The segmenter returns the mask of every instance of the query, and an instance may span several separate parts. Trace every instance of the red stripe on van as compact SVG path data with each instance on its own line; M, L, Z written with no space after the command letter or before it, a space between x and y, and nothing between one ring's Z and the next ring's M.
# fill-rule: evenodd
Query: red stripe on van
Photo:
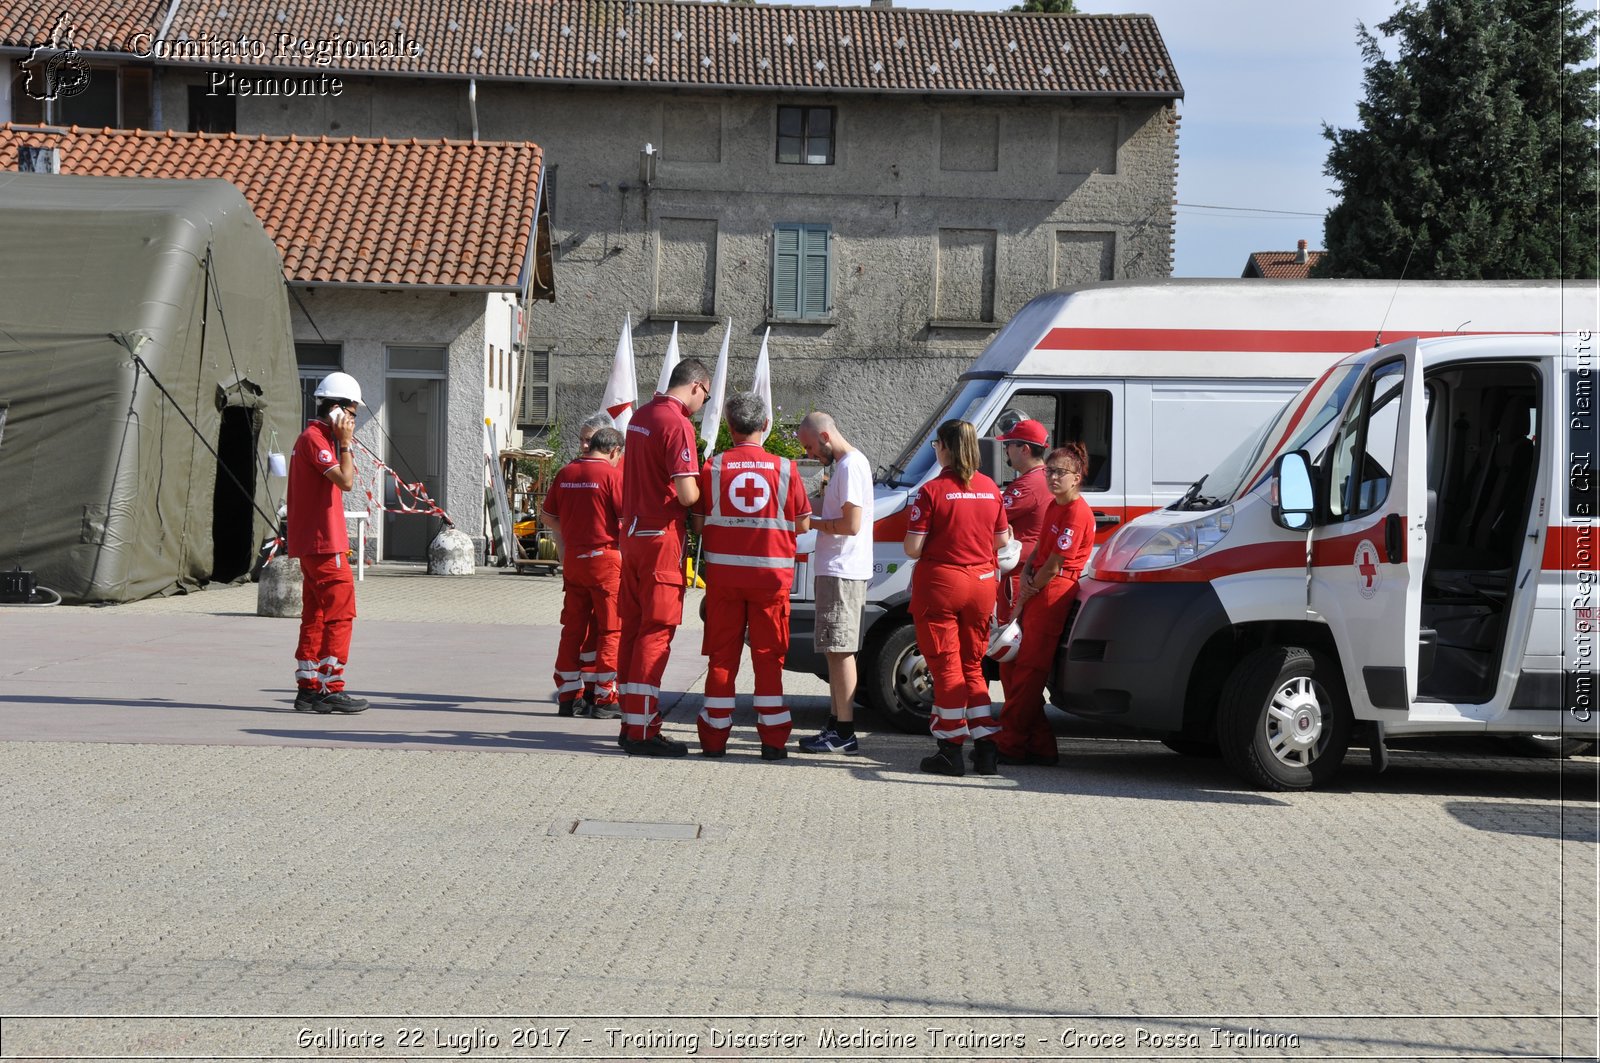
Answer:
M909 505L897 512L875 521L873 531L873 541L878 542L903 542L909 529Z
M1542 569L1548 571L1585 571L1594 572L1600 569L1600 542L1593 527L1552 526L1548 528L1541 564Z
M1051 330L1038 345L1039 350L1173 351L1273 353L1309 353L1352 354L1371 348L1376 334L1369 330L1275 330L1111 328L1057 328ZM1496 334L1477 332L1396 331L1383 335L1386 344L1407 339Z

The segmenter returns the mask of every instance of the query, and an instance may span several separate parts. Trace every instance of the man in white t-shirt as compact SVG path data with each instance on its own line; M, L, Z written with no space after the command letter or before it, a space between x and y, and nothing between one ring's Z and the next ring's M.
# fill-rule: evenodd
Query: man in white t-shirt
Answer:
M798 426L798 438L807 455L830 469L829 479L810 526L818 532L813 557L816 592L815 647L828 661L832 715L821 734L798 743L801 753L856 753L860 750L853 723L853 702L857 681L856 655L860 648L863 609L873 564L873 476L868 458L847 442L830 415L813 411Z

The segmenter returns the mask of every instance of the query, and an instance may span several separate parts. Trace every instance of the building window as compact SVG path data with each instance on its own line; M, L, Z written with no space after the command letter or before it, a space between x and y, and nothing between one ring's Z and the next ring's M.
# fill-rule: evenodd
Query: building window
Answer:
M236 106L236 97L232 95L210 95L206 85L190 85L188 89L188 131L206 133L237 133Z
M152 123L152 74L150 68L93 66L88 69L88 79L82 90L71 96L63 95L47 103L30 94L30 74L36 85L44 75L29 67L36 60L22 60L12 83L12 121L22 125L39 125L47 122L45 111L49 107L48 123L61 126L76 125L93 128L148 129Z
M551 373L551 350L547 347L530 347L527 352L522 384L520 409L517 420L519 429L526 434L537 434L543 432L553 423L554 415L553 383Z
M778 114L777 163L793 164L831 165L834 161L835 135L835 109L830 107L799 107L779 106Z
M308 422L316 417L316 400L313 394L318 383L327 374L342 370L342 347L337 344L296 342L295 348L302 398L302 422Z
M776 318L827 318L832 312L829 290L831 268L830 257L830 226L817 224L786 223L775 226L772 291L772 316Z

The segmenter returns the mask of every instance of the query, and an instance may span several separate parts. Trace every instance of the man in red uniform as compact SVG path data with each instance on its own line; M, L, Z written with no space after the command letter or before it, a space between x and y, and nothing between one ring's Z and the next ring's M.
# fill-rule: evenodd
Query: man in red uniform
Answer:
M300 560L303 576L303 608L296 656L297 712L358 713L370 707L368 702L345 693L344 670L348 657L355 610L354 586L347 557L349 546L342 494L354 487L353 439L355 414L362 401L359 384L347 374L338 371L322 379L313 393L318 401L317 416L296 441L290 458L287 499L287 555Z
M629 424L623 468L621 623L619 666L622 721L619 745L631 755L678 757L687 754L687 746L660 733L659 695L673 634L681 620L685 589L685 552L688 510L700 499L696 433L688 418L701 409L710 390L710 375L698 358L680 360L669 379L668 389L635 412Z
M618 547L622 493L621 434L611 427L591 430L582 456L562 468L548 487L542 509L562 562L564 601L561 616L562 630L554 667L558 715L615 719L620 717L616 681L620 621L618 610L622 560Z
M703 652L709 657L704 702L697 724L703 756L723 757L735 707L735 680L747 631L755 680L757 727L763 760L784 760L793 720L783 701L782 671L789 638L789 598L796 552L796 535L809 529L810 505L796 462L765 452L760 439L770 424L763 400L752 394L739 394L728 400L726 416L734 446L711 459L699 476L700 497L692 521L701 533L707 588Z
M1038 538L1044 514L1051 502L1051 495L1044 476L1044 456L1049 448L1049 433L1041 422L1025 418L995 439L1003 445L1007 464L1019 473L1002 491L1002 500L1014 539L1019 543L1023 560L1031 557ZM1007 624L1012 617L1021 575L1021 564L1002 579L997 607L998 622Z

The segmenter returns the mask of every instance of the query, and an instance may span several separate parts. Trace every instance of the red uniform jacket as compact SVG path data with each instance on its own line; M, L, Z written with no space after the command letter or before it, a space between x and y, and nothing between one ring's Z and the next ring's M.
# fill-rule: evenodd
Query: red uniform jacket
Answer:
M792 583L798 520L812 512L796 462L767 453L757 444L746 441L711 459L700 473L701 496L695 511L706 517L702 537L704 560L711 566L707 584L735 587L770 588L786 593Z

